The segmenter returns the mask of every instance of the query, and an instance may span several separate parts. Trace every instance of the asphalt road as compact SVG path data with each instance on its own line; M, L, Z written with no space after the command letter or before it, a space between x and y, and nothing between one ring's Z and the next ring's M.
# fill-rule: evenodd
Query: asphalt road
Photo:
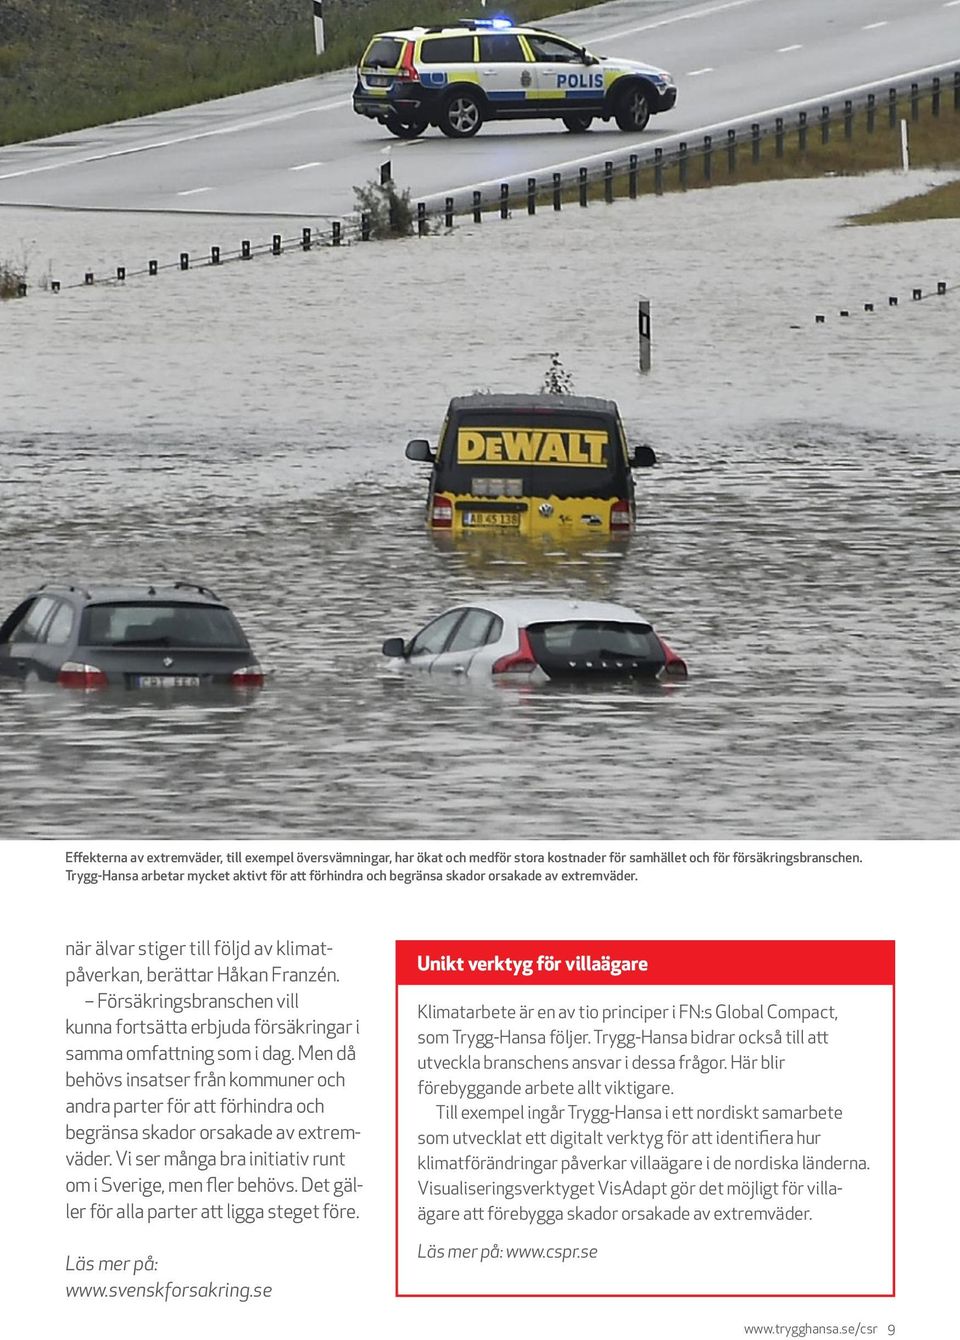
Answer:
M627 137L604 123L586 135L572 137L556 122L491 124L470 141L450 141L433 129L416 142L401 142L351 109L353 71L344 71L42 141L0 148L0 203L70 208L336 218L354 211L354 187L377 177L383 157L391 155L394 179L416 199L521 174L544 174L579 157L627 147ZM679 85L678 106L652 123L636 143L644 144L837 93L960 59L960 0L750 0L724 0L692 6L664 0L617 0L607 5L544 21L542 25L584 41L595 52L649 61L672 71Z

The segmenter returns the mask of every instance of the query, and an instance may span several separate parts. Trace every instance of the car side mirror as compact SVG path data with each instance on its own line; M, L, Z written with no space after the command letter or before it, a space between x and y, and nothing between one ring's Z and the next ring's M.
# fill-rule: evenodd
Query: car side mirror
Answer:
M428 441L423 439L415 439L408 442L405 451L406 458L418 462L435 462L435 456Z
M387 657L394 658L404 658L406 653L406 645L404 639L399 637L393 637L384 641L382 645L382 654Z
M643 468L655 466L657 463L657 458L653 449L645 444L639 444L635 449L634 453L631 459L631 463L634 468Z
M587 66L599 64L599 59L584 49L581 54L582 63Z

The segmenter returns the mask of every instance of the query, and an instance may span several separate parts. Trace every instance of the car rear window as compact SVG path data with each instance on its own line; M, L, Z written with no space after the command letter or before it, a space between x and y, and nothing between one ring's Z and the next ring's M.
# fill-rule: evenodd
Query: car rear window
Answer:
M117 602L91 605L84 612L79 641L82 645L99 646L162 646L243 649L248 644L234 616L224 607L183 603L157 603Z
M394 69L399 66L403 47L403 41L393 38L381 37L373 40L364 55L362 62L363 68L381 68Z
M661 645L651 626L647 624L611 621L580 620L534 624L527 629L531 646L538 661L557 659L565 661L594 658L599 660L620 658L662 663L665 659Z
M498 496L625 497L629 489L628 468L616 418L586 412L509 410L486 409L450 415L438 458L436 476L438 489L476 496L490 496L495 485Z
M472 36L458 36L454 37L441 37L422 40L418 60L424 64L455 64L472 63L474 58L474 40Z

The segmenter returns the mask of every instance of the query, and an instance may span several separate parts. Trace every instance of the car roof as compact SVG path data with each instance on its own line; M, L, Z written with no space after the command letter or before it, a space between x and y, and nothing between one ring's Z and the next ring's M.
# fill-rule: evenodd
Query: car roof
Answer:
M478 607L521 626L540 621L599 620L650 624L650 620L631 607L602 601L540 597L536 596L493 598L480 594L463 600L451 608Z
M449 411L466 410L530 409L538 411L587 412L616 416L619 412L615 401L593 397L562 394L512 394L478 393L473 395L454 397L450 402Z
M196 584L183 581L149 582L111 581L89 582L77 579L43 583L34 594L65 595L72 594L89 603L101 603L154 600L158 601L222 606L224 602L210 589Z
M372 40L385 37L403 40L414 40L429 35L467 35L493 33L516 33L549 36L556 35L534 25L513 24L501 23L496 25L486 20L470 20L430 26L419 26L406 29L388 30L375 34ZM577 46L576 42L568 38L560 38L573 46Z

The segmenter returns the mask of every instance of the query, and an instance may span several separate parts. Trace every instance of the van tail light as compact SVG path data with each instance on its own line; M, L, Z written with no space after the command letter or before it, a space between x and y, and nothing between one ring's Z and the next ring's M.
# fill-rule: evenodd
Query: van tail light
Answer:
M678 655L672 649L663 639L659 638L661 648L665 657L665 664L661 673L662 678L677 679L686 679L688 675L688 668L686 662Z
M435 494L432 501L432 526L439 528L451 528L453 521L453 502L450 497L440 494Z
M63 687L85 689L99 689L107 687L108 681L106 674L96 666L74 661L69 661L61 665L56 682Z
M538 663L530 645L526 629L520 629L518 650L502 657L495 662L492 668L492 675L512 673L530 673L538 668Z
M632 524L633 519L629 500L617 498L613 501L610 514L610 521L611 529L622 529L629 528Z
M257 687L263 687L264 681L264 675L260 666L256 664L252 664L233 671L231 677L231 685L236 688Z
M419 74L413 63L414 43L409 41L405 45L399 68L398 80L402 82L419 82Z

